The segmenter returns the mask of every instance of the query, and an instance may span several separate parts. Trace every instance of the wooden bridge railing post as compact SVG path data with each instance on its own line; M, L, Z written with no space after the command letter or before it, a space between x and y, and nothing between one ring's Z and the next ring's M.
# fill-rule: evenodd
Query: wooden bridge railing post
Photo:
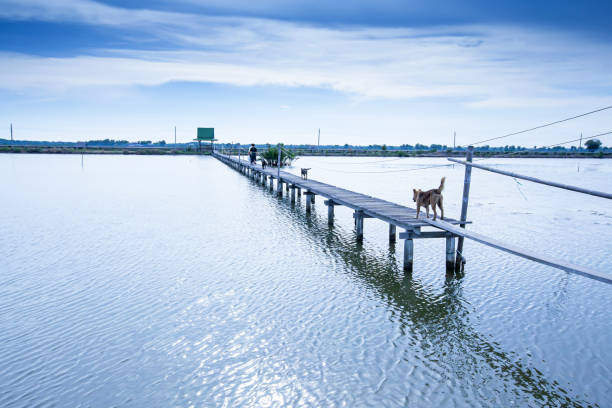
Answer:
M464 187L463 192L461 213L460 220L462 223L460 225L461 228L465 228L465 222L467 219L467 213L469 197L469 193L471 180L471 166L465 166ZM458 268L462 263L464 258L463 255L463 249L464 237L459 237L458 240L456 253L455 268ZM466 162L472 162L474 146L469 146L466 155Z

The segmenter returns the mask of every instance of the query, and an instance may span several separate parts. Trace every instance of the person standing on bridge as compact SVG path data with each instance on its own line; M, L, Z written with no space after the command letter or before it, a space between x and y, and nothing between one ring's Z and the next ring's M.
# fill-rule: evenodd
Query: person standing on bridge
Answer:
M248 151L250 160L250 163L253 164L256 162L257 150L257 149L255 146L255 144L251 144L251 145Z

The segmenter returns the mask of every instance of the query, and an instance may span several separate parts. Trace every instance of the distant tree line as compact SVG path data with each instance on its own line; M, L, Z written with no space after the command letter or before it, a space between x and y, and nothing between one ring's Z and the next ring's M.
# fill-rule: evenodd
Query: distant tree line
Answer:
M418 143L414 144L404 144L396 146L381 144L371 144L366 146L343 144L345 145L324 145L318 146L310 144L297 144L285 145L286 149L297 150L329 150L364 151L406 151L419 153L430 152L459 152L467 150L465 146L458 146L454 147L443 144L432 144L428 145ZM164 147L168 145L164 139L154 143L150 140L140 140L136 142L130 142L126 140L102 139L74 142L12 140L0 138L0 145L33 146L94 147L123 147L136 146ZM507 152L582 152L587 151L594 152L598 151L609 152L612 148L604 146L599 139L587 139L581 149L576 146L532 147L517 145L493 146L487 145L475 146L474 150L478 152L502 153ZM197 144L190 142L169 145L179 148L196 148ZM237 148L239 144L219 143L215 145L219 148ZM269 149L277 144L257 144L258 148ZM240 145L245 150L249 145Z

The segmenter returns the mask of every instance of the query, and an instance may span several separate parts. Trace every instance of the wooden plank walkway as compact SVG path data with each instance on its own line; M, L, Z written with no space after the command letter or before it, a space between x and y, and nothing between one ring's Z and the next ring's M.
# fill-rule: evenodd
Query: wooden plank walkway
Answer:
M462 228L457 224L469 224L470 221L461 222L451 218L439 219L426 218L423 210L417 220L416 215L416 210L402 205L313 180L305 180L300 177L286 172L280 171L280 183L286 183L295 188L306 190L306 194L320 195L328 198L327 204L332 207L329 212L329 216L333 217L333 205L341 205L354 209L358 234L363 234L363 218L377 218L390 224L390 239L395 241L395 226L401 227L407 231L399 236L405 239L404 246L404 268L407 272L412 270L413 255L413 238L446 238L447 242L446 256L447 270L457 268L454 257L455 249L455 237L467 238L488 246L534 261L559 269L606 283L612 284L612 274L592 270L566 261L560 260L477 233ZM229 165L241 167L274 179L279 178L277 168L262 169L260 165L251 165L247 162L213 152L213 156ZM421 228L426 226L438 228L438 232L421 232ZM307 200L307 211L311 203ZM464 256L460 254L459 260Z
M324 196L335 203L363 212L365 216L379 219L402 228L410 230L431 225L425 221L424 210L422 210L419 219L416 218L416 210L405 206L328 184L312 180L305 180L298 176L281 170L280 175L281 181L318 195ZM277 178L277 169L268 167L264 169L259 165L251 165L242 159L241 165L275 179ZM222 161L237 163L237 159L216 153L213 155ZM445 218L445 222L452 225L460 224L459 220ZM434 217L432 212L429 217Z

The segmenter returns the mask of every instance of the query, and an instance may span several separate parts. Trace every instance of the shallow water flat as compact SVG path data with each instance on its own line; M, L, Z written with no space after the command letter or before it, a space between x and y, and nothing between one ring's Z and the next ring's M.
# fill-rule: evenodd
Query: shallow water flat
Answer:
M386 223L366 219L364 244L355 243L351 211L338 206L334 227L327 226L327 211L319 199L311 216L305 215L303 199L294 206L210 157L84 156L31 155L0 155L0 355L0 406L390 406L609 406L612 332L612 287L466 242L467 272L463 279L445 278L443 240L416 241L414 273L406 277L401 271L402 245L388 246ZM474 170L469 215L472 229L601 270L611 270L610 250L612 207L606 200L524 183ZM445 162L438 159L389 160L301 157L292 171L311 166L311 178L408 206L412 187L432 188L446 175L445 209L453 218L459 214L463 166L403 171ZM505 169L610 192L612 163L603 160L493 159L489 163Z

